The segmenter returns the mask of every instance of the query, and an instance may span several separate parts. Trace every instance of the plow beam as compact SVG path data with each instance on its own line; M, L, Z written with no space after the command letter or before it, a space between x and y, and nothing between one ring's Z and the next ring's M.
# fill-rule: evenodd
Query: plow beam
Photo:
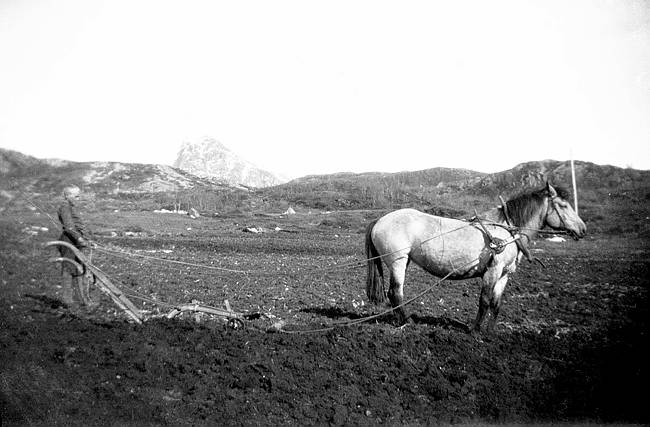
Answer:
M46 247L53 246L64 246L73 252L82 265L72 260L66 259L66 261L74 264L83 271L82 264L94 275L96 280L95 284L105 293L110 296L114 303L119 307L133 320L138 324L142 324L142 315L140 311L123 293L119 288L115 286L105 274L90 262L80 250L70 243L61 241L52 241L45 244ZM56 257L54 260L59 261Z

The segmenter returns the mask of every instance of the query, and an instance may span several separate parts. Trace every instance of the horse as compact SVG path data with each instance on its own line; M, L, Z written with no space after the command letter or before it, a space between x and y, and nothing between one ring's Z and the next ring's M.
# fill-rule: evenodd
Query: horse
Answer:
M388 296L399 325L405 324L407 319L403 306L403 292L407 268L411 261L438 278L460 280L481 277L482 282L477 315L471 330L479 333L489 307L491 314L487 329L489 333L493 332L502 303L502 296L510 274L514 272L523 255L528 255L525 244L533 239L544 226L565 231L577 240L586 235L586 225L567 201L568 193L563 187L555 187L548 183L541 189L520 195L478 216L478 220L468 221L431 215L411 208L400 209L389 213L370 223L365 232L365 245L367 264L366 294L371 303L382 304ZM385 292L382 262L388 267L390 288Z

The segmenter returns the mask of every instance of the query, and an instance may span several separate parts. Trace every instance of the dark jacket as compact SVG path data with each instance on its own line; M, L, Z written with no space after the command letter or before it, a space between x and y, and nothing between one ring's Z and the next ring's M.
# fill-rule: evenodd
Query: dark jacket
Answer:
M88 244L88 240L90 236L82 220L75 210L73 202L69 200L65 200L61 205L58 211L58 216L63 228L63 230L59 240L71 243L73 245L82 251ZM71 258L76 258L71 250L63 246L59 246L59 251L62 257ZM72 272L71 266L65 264L63 268L68 268Z

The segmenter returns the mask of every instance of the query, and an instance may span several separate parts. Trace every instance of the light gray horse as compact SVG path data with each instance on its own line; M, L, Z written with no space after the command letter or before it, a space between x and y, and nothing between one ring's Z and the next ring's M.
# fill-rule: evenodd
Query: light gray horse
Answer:
M369 300L377 304L384 302L387 295L395 311L399 324L405 323L406 317L402 304L406 270L411 260L434 276L456 280L481 277L483 281L479 301L479 306L473 330L479 331L489 308L492 314L488 324L488 331L493 331L502 301L502 295L508 279L508 274L514 272L528 240L532 240L544 226L566 231L576 239L583 237L586 232L586 226L567 200L568 194L565 189L548 184L543 188L506 201L506 214L501 206L479 215L481 222L470 222L431 215L412 209L402 209L391 212L371 223L366 230L366 253L368 260L368 272L366 290ZM382 261L388 266L390 286L386 296L384 284ZM521 249L513 240L518 233L507 228L510 220L516 226L523 244ZM498 243L513 242L503 245Z

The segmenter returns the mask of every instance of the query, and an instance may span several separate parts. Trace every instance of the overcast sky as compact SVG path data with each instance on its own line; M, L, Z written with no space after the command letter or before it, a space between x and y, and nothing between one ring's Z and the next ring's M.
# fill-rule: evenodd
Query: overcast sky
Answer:
M305 1L196 1L0 0L0 146L42 158L52 157L78 161L109 161L172 164L182 143L213 137L260 167L292 177L315 173L417 170L440 166L465 168L488 172L508 169L527 160L574 159L650 170L650 1L522 1Z

